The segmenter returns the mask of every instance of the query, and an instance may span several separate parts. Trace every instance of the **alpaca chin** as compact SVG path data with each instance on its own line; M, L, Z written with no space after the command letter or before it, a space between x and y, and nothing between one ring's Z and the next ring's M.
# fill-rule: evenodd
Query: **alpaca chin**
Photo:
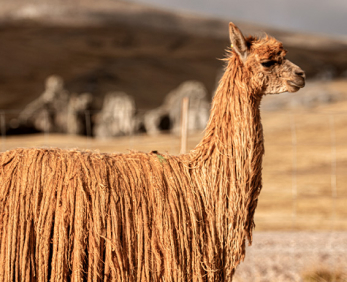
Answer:
M289 80L288 82L287 80L287 84L288 92L293 93L298 91L305 86L305 82L304 80L299 82L299 83Z

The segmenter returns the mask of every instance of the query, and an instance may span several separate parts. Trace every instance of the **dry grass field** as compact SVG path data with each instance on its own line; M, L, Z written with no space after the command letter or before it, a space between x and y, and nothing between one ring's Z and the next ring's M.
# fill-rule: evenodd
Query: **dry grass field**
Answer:
M330 103L314 107L310 110L306 109L267 111L263 111L262 115L265 139L265 155L263 167L263 187L256 215L256 231L279 230L347 230L347 110L347 100L342 100L335 103ZM43 146L97 150L101 152L121 152L125 153L129 150L138 150L148 152L152 150L174 154L178 154L180 149L180 137L167 134L162 134L158 136L141 135L128 137L121 137L105 140L97 140L92 138L50 134L40 134L36 135L28 135L3 137L0 149L5 150L17 147L39 147ZM192 150L202 137L202 133L189 134L188 148ZM339 85L343 93L346 88L346 83ZM276 99L276 97L266 97L266 99Z

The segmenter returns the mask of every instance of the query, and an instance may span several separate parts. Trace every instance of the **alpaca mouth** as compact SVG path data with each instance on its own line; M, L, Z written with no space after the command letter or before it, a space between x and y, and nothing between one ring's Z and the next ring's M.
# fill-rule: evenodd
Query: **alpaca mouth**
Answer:
M295 88L303 88L305 86L305 82L304 80L300 83L295 82L291 80L289 80L287 81L288 85L289 85Z

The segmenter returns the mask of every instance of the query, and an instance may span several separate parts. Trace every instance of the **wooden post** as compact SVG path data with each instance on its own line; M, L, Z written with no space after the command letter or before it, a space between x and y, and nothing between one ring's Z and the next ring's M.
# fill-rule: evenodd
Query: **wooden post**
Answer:
M0 114L0 120L1 136L1 141L2 145L1 147L3 148L1 148L4 153L5 149L6 133L6 125L5 116L5 112L1 111Z
M187 140L188 122L188 113L189 99L188 97L184 97L182 101L181 116L181 147L180 154L185 154L187 149Z

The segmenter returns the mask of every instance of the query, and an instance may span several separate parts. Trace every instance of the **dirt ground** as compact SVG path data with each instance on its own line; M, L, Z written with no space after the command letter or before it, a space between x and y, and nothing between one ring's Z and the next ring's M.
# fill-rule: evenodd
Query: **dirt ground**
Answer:
M347 282L347 232L257 232L254 236L254 242L252 246L247 248L246 257L245 261L237 268L235 275L235 282L312 282L316 281L333 282Z

